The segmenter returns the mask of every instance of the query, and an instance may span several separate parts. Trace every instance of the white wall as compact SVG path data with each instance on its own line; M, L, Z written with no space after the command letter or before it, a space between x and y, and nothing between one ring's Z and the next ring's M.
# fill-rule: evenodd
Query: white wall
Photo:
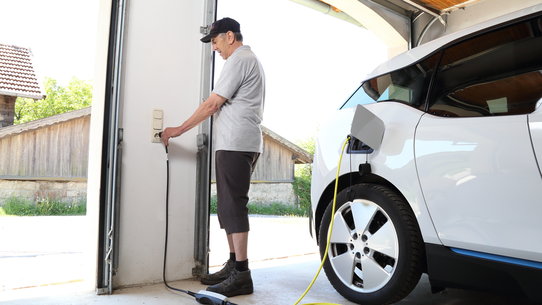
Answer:
M480 23L526 8L542 3L540 0L526 0L520 1L498 0L487 0L478 2L461 9L456 10L445 16L446 21L445 25L438 21L433 23L430 29L425 35L422 41L422 44ZM421 17L418 22L423 26L433 18L426 15Z
M95 71L89 142L89 157L87 183L87 216L85 219L88 230L86 238L88 241L86 245L85 271L89 280L85 282L85 287L91 291L96 289L97 263L99 232L99 208L102 152L104 109L104 102L106 78L108 47L111 9L111 0L100 0L96 47Z
M541 0L523 0L519 1L501 0L486 0L475 3L474 5L468 6L464 9L461 9L454 11L448 16L445 35L449 34L468 27L503 15L541 3Z
M373 9L359 1L355 0L326 0L325 2L343 11L359 22L368 30L374 33L377 37L381 39L388 48L388 57L390 58L407 50L408 48L408 41L405 40L398 31L394 29L392 25L390 24L373 10Z
M495 18L502 15L541 3L541 0L523 0L519 1L503 0L482 0L464 8L453 11L450 15L446 16L447 20L444 32L443 29L444 25L439 22L434 23L422 42L424 43L437 38L457 31L484 21ZM392 57L407 50L408 48L408 42L389 23L376 13L368 6L357 0L326 0L326 2L338 8L348 14L362 24L371 31L387 45L388 49L388 57ZM396 20L397 24L400 24L400 20Z
M177 125L188 117L199 105L199 95L202 46L199 28L203 23L204 1L159 0L155 1L136 0L128 1L125 32L121 119L120 125L124 130L122 165L119 264L118 274L114 279L114 287L156 282L161 281L165 220L165 192L166 174L164 146L151 142L151 118L153 109L164 109L164 127ZM170 232L168 258L168 279L172 280L190 277L193 266L195 185L196 165L196 128L188 133L172 141L169 148L169 156L171 169Z

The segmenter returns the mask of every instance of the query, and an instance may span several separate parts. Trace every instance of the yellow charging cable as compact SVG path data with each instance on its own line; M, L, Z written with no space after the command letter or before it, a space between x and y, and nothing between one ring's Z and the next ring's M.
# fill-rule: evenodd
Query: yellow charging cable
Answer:
M331 239L331 235L333 228L336 203L338 188L338 184L340 172L340 169L345 148L347 144L350 140L350 135L344 142L341 151L337 168L336 175L332 208L331 218L327 236L326 248L320 265L316 274L307 288L297 301L293 304L295 305L299 304L299 303L306 295L310 290L315 282L320 273L327 258L329 248ZM308 303L302 305L340 305L335 303Z

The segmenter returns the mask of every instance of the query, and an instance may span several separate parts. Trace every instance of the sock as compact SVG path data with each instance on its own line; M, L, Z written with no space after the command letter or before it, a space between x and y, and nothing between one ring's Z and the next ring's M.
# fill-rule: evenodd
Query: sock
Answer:
M236 261L235 264L235 269L240 272L247 271L249 270L248 265L248 258L247 260L241 261Z
M228 258L232 261L236 261L236 256L234 252L232 252L234 253L230 252L230 258Z

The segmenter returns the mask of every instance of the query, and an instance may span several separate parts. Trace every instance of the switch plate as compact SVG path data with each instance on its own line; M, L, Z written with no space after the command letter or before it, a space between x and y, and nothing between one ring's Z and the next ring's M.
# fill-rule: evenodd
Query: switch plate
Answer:
M161 138L157 135L162 131L163 127L163 110L159 109L153 109L152 114L151 135L151 142L154 143L161 143Z
M163 119L163 111L158 109L154 109L153 112L153 118L159 119Z

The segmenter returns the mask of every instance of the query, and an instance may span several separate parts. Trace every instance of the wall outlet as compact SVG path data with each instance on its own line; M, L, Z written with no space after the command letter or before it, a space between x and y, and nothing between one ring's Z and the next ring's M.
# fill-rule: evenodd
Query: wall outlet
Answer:
M162 131L163 127L163 110L159 109L153 109L152 114L151 138L151 143L161 143L161 140L159 135L158 134Z
M161 143L161 139L159 135L159 132L161 132L161 130L153 130L152 133L151 138L152 136L152 138L151 142L154 143Z

